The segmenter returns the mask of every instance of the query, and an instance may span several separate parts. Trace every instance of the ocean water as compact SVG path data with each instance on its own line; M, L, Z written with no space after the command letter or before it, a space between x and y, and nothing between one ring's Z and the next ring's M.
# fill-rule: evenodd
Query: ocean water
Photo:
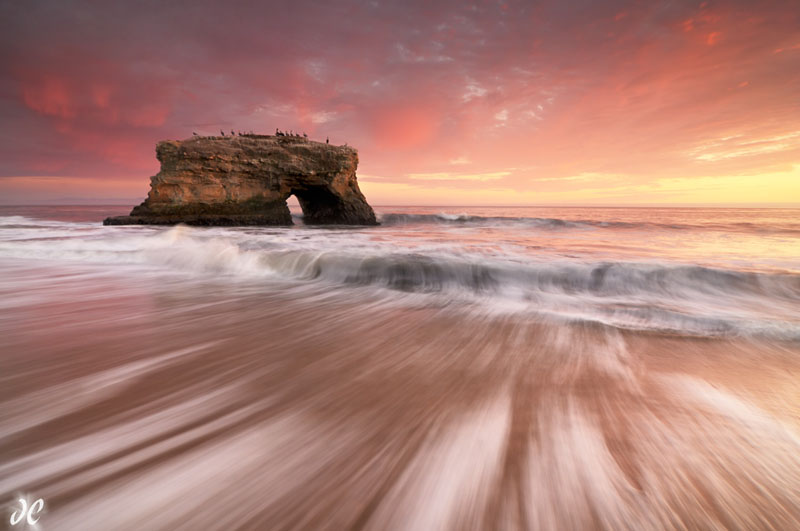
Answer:
M0 500L12 513L19 497L45 502L40 524L51 529L800 529L800 209L378 207L379 227L308 227L298 211L289 228L103 227L102 217L127 213L128 207L0 207Z

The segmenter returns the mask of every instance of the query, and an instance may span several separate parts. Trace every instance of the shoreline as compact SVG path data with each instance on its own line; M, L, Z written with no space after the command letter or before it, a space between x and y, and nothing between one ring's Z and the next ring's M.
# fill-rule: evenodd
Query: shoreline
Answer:
M630 529L744 527L755 521L763 527L790 528L800 524L800 508L793 504L800 480L800 343L762 339L704 338L625 330L595 323L556 322L501 304L493 311L490 298L463 299L446 292L453 286L439 283L441 247L449 241L457 255L516 257L510 243L537 247L529 254L547 265L546 243L561 253L600 243L590 236L610 233L565 227L556 230L422 224L367 231L135 229L117 233L90 224L16 222L3 228L0 262L0 498L22 492L45 499L49 528L84 529L112 525L115 529L236 528L577 528ZM600 309L647 307L673 295L676 310L710 315L721 309L741 318L769 303L772 318L792 317L791 283L774 288L694 271L667 284L662 272L632 290L630 280L614 284L606 268L586 265L584 276L565 277L563 267L547 266L555 276L531 277L527 308L567 314L594 301ZM340 253L385 249L388 265L368 259L358 278ZM267 259L297 272L297 278L272 274ZM465 268L453 278L474 282L475 268ZM294 262L307 254L322 253L329 261ZM398 256L418 256L414 263L391 261ZM525 286L500 282L495 289Z

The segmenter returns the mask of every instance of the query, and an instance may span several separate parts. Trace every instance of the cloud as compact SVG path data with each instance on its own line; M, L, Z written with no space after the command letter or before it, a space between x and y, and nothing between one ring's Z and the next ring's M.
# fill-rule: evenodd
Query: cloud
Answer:
M712 162L735 158L762 155L791 150L800 151L800 131L794 131L788 133L766 138L756 138L739 135L723 138L709 142L697 148L690 153L696 160Z
M475 174L460 174L443 172L437 173L421 173L409 174L407 178L414 180L439 181L492 181L501 179L511 174L511 171L494 172Z
M488 93L488 90L482 87L474 81L470 80L467 84L465 88L464 92L462 96L462 101L466 103L476 98L480 98L484 96Z
M312 113L310 119L313 124L323 124L331 121L335 119L337 115L337 112L327 111L319 111Z
M456 0L364 3L360 1L322 2L299 0L281 7L268 3L222 4L208 0L168 4L45 0L34 4L6 2L0 8L5 31L0 32L0 107L6 136L0 146L0 177L50 174L143 182L159 168L153 154L155 141L233 129L271 132L276 128L308 132L312 138L357 146L363 171L416 186L422 183L487 189L501 179L510 197L534 197L543 185L574 194L578 175L622 175L644 187L674 178L701 179L748 174L777 175L770 169L800 162L794 133L800 118L797 96L800 91L800 12L787 1L663 2L557 0L464 3ZM418 179L415 175L458 175L447 171L468 163L471 178ZM534 171L516 171L498 178L475 178L534 165ZM599 179L598 186L613 188L618 182ZM78 189L92 185L87 181L69 181ZM778 176L764 186L782 186ZM440 201L449 196L438 187Z
M49 76L43 76L39 82L21 87L23 102L31 109L45 116L52 116L67 119L75 117L77 113L75 105L64 80L57 77Z
M438 114L435 109L426 110L413 105L394 105L388 104L371 111L371 129L376 143L382 148L388 150L405 150L419 146L434 139L440 124Z

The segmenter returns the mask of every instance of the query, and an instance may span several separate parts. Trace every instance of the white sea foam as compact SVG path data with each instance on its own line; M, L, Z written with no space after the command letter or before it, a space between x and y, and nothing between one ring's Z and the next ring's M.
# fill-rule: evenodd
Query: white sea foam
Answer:
M738 270L729 265L722 267L688 264L669 259L641 261L619 259L598 261L588 256L549 256L520 252L519 245L483 241L479 246L449 231L407 235L396 231L293 229L200 229L182 226L164 229L100 227L83 224L31 220L12 217L0 240L0 258L138 265L191 276L211 276L236 282L273 281L324 283L334 289L370 290L400 300L413 295L418 302L462 302L469 311L522 312L570 320L588 320L633 329L648 329L700 335L766 335L792 340L800 339L800 275L793 272ZM447 217L463 219L466 214L452 214Z

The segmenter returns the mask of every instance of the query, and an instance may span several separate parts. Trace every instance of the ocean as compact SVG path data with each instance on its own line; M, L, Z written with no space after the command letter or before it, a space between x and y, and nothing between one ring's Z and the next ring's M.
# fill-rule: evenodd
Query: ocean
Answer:
M308 227L294 211L296 226L227 228L102 226L104 216L127 214L129 207L101 206L0 207L0 503L43 499L43 529L633 529L800 529L800 210L707 208L377 207L378 227Z

